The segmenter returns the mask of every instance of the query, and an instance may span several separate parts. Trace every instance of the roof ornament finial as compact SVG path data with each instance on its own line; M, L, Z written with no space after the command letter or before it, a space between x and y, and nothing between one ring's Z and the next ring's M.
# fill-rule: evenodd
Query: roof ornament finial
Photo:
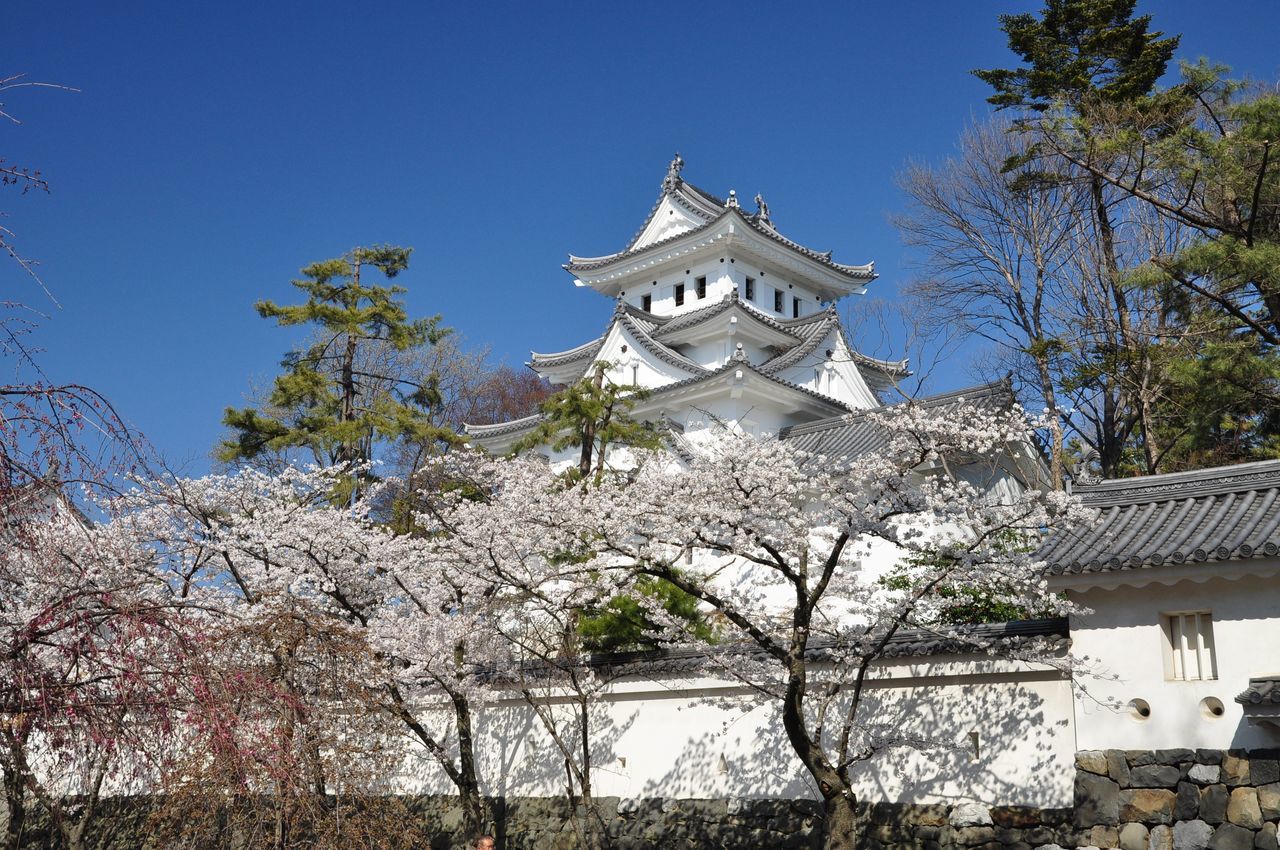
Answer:
M768 225L772 226L772 222L770 218L770 212L767 204L760 193L756 193L754 200L757 206L757 211L755 215L756 219Z
M739 202L734 189L730 189L726 206L728 208L739 208Z
M748 359L745 353L742 343L737 343L732 358L733 361L747 363Z
M1103 477L1091 473L1091 465L1100 459L1100 455L1096 449L1089 447L1082 454L1079 460L1074 463L1072 469L1072 478L1075 484L1088 485L1100 483Z
M663 181L663 188L664 192L673 192L681 181L680 174L684 166L684 161L677 151L669 166L668 171Z

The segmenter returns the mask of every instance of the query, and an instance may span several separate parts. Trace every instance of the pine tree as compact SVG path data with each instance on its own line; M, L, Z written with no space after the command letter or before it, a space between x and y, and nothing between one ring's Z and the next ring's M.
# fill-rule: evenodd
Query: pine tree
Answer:
M594 475L596 483L604 476L607 452L612 445L651 449L661 446L661 438L650 425L632 420L628 414L635 402L644 398L644 390L632 385L616 385L604 379L610 364L598 361L590 377L586 377L547 398L541 406L543 417L536 429L516 444L513 451L520 452L547 444L556 451L579 447L580 453L576 474L578 480L585 481Z
M376 356L379 351L401 352L434 344L449 331L439 326L440 316L410 321L398 296L406 291L403 287L372 285L366 279L372 269L391 280L407 268L411 249L384 245L356 248L342 256L307 266L292 284L306 296L306 302L289 306L261 300L255 306L258 313L282 326L313 325L318 334L306 347L287 354L281 363L285 371L275 379L267 406L226 409L223 422L236 433L222 442L216 456L226 462L253 462L270 453L307 449L319 464L352 466L374 460L377 443L409 439L420 441L452 439L452 433L432 423L428 413L440 399L434 380L416 381L395 373L394 359Z
M1132 101L1151 92L1168 65L1181 37L1162 38L1163 32L1149 32L1151 16L1133 17L1135 0L1048 0L1039 18L1031 14L1003 15L999 17L1010 46L1028 65L1015 69L976 70L973 74L991 85L997 92L988 101L1001 108L1014 107L1045 112L1061 99L1074 106L1089 97L1112 102Z
M987 100L1001 109L1011 108L1023 113L1013 127L1041 136L1046 127L1056 125L1065 116L1086 147L1094 148L1089 122L1080 117L1094 110L1133 104L1152 93L1181 39L1150 31L1151 16L1134 16L1135 0L1048 0L1040 15L1024 14L999 16L1011 50L1027 64L1019 68L979 70L972 72L996 90ZM1114 368L1097 371L1093 380L1098 392L1096 447L1104 475L1114 476L1124 470L1129 438L1136 422L1141 438L1146 473L1155 473L1162 453L1152 419L1153 399L1141 389L1153 385L1153 355L1135 317L1121 259L1119 226L1113 214L1118 198L1102 178L1063 161L1037 139L1023 159L1005 164L1008 171L1034 163L1036 167L1024 170L1021 179L1037 179L1060 184L1079 183L1086 191L1097 242L1098 276L1108 296L1109 309L1085 335L1106 340L1101 347L1096 339L1087 345L1115 352L1117 339L1123 356L1107 358Z

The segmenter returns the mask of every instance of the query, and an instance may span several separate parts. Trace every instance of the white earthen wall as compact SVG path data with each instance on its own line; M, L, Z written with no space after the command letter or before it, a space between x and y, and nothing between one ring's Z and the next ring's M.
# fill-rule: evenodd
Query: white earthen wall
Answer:
M856 771L859 795L872 801L947 802L966 797L991 805L1070 806L1074 754L1070 686L1055 672L989 660L941 659L895 666L896 682L877 682L870 693L866 716L876 718L883 728L939 744L931 753L904 748L888 751ZM793 754L774 706L750 703L734 683L715 679L644 681L636 679L615 684L594 710L595 794L628 797L818 797L810 778ZM564 761L527 705L515 699L486 707L477 726L485 790L491 794L540 796L561 793L564 783ZM449 782L428 758L411 764L404 778L407 790L449 794Z
M1097 659L1098 677L1079 679L1085 691L1076 702L1080 749L1247 748L1280 746L1280 731L1248 724L1233 697L1247 687L1250 677L1280 674L1280 577L1244 577L1233 581L1218 579L1071 592L1070 597L1094 610L1071 620L1072 650L1077 656ZM1164 613L1211 610L1218 678L1204 681L1175 681L1165 677L1165 639L1159 620ZM1204 714L1201 701L1211 697L1221 701L1225 710L1221 718ZM1133 699L1144 699L1150 707L1150 717L1137 719L1126 706ZM1177 567L1161 567L1154 570L1173 572ZM1107 706L1111 702L1121 704L1119 710Z

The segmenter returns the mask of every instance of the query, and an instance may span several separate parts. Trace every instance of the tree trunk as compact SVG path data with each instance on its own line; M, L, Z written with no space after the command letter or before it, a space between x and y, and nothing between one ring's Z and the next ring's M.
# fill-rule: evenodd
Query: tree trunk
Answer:
M594 447L598 424L593 421L589 421L583 424L582 439L579 466L579 470L582 481L587 481L592 474ZM593 385L597 398L603 386L604 370L602 366L597 366L593 380Z
M599 850L602 846L602 831L599 827L599 817L594 805L591 774L591 767L589 713L589 702L585 697L581 697L579 702L581 711L580 740L582 767L580 787L581 795L580 805L578 809L581 814L585 850Z
M356 334L348 331L341 369L341 405L340 418L343 423L355 420L355 401L356 391L354 375L354 368L357 352L357 339ZM359 442L349 437L343 441L340 452L342 462L348 464L356 463L359 456ZM353 286L357 291L360 286L361 261L357 256L353 268Z
M1063 462L1064 440L1062 421L1057 407L1053 378L1047 362L1041 357L1036 357L1037 374L1040 381L1043 399L1048 410L1048 426L1050 433L1050 473L1054 490L1064 489L1064 466Z
M4 774L4 788L7 811L4 850L18 850L21 844L26 817L25 796L25 789L20 777L14 775L15 771L6 770Z
M464 811L468 833L474 835L484 831L488 820L488 811L481 794L475 763L474 748L474 736L471 711L468 699L462 693L450 693L454 708L457 728L459 751L459 768L455 781Z
M855 850L856 835L854 795L847 779L846 770L832 765L824 752L820 741L816 740L806 724L805 703L807 688L807 671L805 657L811 610L802 606L797 610L793 624L794 633L786 693L782 703L782 720L789 742L805 767L817 783L824 799L825 815L823 823L824 850Z
M1146 471L1147 475L1156 475L1162 454L1158 436L1155 432L1150 374L1152 366L1149 353L1144 351L1142 367L1142 377L1138 393L1139 407Z
M824 850L855 850L857 837L855 799L851 791L833 794L824 801L823 844Z

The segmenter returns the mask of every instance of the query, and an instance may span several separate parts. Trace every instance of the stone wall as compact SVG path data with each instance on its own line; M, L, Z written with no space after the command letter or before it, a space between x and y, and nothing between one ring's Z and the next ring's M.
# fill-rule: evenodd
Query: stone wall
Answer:
M1076 845L1137 850L1277 850L1277 823L1280 819L1280 750L1203 750L1176 749L1149 751L1084 751L1077 754L1074 822L1081 830Z
M860 844L863 850L1024 850L1074 848L1133 850L1277 850L1277 824L1280 820L1280 750L1175 750L1147 751L1088 751L1077 753L1074 808L989 807L969 802L956 805L866 804L859 807ZM821 843L821 807L812 800L642 800L603 798L599 808L615 850L819 848ZM564 802L541 798L496 802L499 832L506 850L557 850L573 846ZM455 846L443 834L439 848Z
M811 800L696 800L603 798L597 801L612 850L758 850L765 848L801 848L817 850L821 847L821 804ZM879 803L859 805L858 820L863 850L947 850L963 848L978 850L1025 850L1045 844L1070 844L1077 833L1069 809L1042 810L1019 807L987 807L974 804L948 805L917 805ZM511 850L571 850L575 845L565 802L557 799L527 798L493 802L499 846ZM449 798L424 798L420 807L428 832L435 834L434 850L463 846L457 830L462 818Z
M1149 751L1085 751L1076 754L1074 808L989 807L975 803L920 805L893 803L861 804L858 812L861 850L1060 850L1067 847L1130 850L1276 850L1280 805L1280 750L1175 750ZM821 805L813 800L681 799L604 797L596 801L612 850L757 850L767 848L819 850L821 843ZM499 845L506 850L571 850L577 845L566 801L548 798L491 799ZM431 839L432 850L468 847L460 806L454 797L422 796L408 801L413 815ZM140 830L146 805L137 797L100 823L89 845L100 850L125 850L145 846ZM33 823L31 847L52 846L47 832Z

